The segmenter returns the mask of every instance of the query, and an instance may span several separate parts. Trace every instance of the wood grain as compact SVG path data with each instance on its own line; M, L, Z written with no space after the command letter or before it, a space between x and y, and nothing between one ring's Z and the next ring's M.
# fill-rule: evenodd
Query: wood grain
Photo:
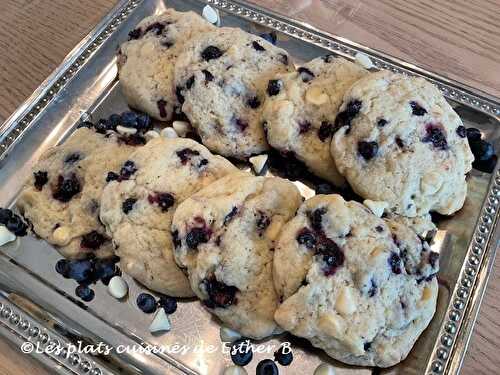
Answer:
M255 4L271 7L275 10L302 20L332 33L398 57L496 96L500 97L500 3L496 0L292 0L254 0ZM114 5L114 0L0 0L0 122L6 119L61 61L66 55ZM499 374L500 369L500 256L494 266L489 284L461 374ZM50 374L42 367L4 342L0 340L0 375L34 374Z

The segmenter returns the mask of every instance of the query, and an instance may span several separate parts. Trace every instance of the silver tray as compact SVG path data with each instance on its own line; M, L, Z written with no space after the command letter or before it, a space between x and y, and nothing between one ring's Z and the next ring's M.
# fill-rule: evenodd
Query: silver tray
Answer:
M481 128L489 141L500 147L500 102L496 98L401 61L307 25L239 1L199 0L122 0L74 49L63 62L0 128L0 206L7 207L13 204L33 164L44 150L59 143L73 130L80 119L90 116L95 119L127 109L116 79L115 54L117 47L140 19L168 7L200 12L206 2L221 10L222 25L236 26L252 32L272 29L279 32L279 45L286 49L298 60L308 60L329 51L351 59L359 50L371 57L376 67L412 75L420 75L435 83L461 116L466 125ZM110 354L53 352L30 353L57 374L105 374L125 372L151 374L221 374L223 368L231 362L228 354L219 350L210 354L205 351L193 351L197 344L220 346L218 323L195 301L182 302L172 318L172 331L162 336L153 336L147 331L152 317L142 313L135 307L135 297L142 288L128 277L130 292L128 301L119 302L110 297L102 283L95 287L96 297L91 303L83 304L73 297L76 282L64 279L54 272L54 266L60 256L46 243L28 236L2 247L0 253L0 333L18 345L28 341L41 349L58 344L65 349L82 343L107 345L115 349ZM337 366L337 374L451 374L459 371L479 308L499 241L498 221L500 192L500 173L497 166L493 174L473 171L469 177L469 194L464 208L452 218L441 221L434 249L441 253L440 289L437 312L430 326L421 337L407 359L397 366L385 370L347 366L333 360L299 340L293 340L295 361L288 368L280 367L281 374L310 374L322 360ZM138 349L156 344L156 351L175 344L192 346L185 354L163 352L150 354ZM256 354L247 369L250 374L261 359L272 357L272 353ZM289 336L280 336L263 343L275 348ZM136 346L136 352L118 353L124 345Z

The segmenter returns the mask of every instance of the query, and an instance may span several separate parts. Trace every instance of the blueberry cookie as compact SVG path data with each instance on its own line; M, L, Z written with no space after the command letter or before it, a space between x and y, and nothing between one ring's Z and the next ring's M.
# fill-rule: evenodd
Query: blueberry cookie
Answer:
M160 120L166 121L171 118L175 107L179 105L176 99L174 84L174 65L178 56L182 51L186 42L196 34L210 30L214 27L193 12L182 13L168 8L165 12L145 18L129 34L129 40L121 45L118 56L118 67L121 89L131 107L138 109Z
M290 71L291 67L287 53L263 39L235 28L220 28L195 38L187 45L184 53L180 55L175 70L178 99L183 103L182 109L198 132L204 144L211 150L226 156L242 158L265 151L268 147L261 121L261 111L269 78L280 72Z
M49 150L43 154L33 169L33 175L18 198L17 207L27 220L32 223L33 231L40 237L56 247L63 256L70 258L84 258L92 254L101 258L113 255L111 241L99 220L99 208L102 191L107 182L107 173L118 168L136 148L128 145L125 139L113 132L106 134L99 134L88 128L82 128L76 130L66 142Z
M150 289L172 296L185 297L193 295L186 276L175 264L172 251L173 245L170 229L173 214L178 204L198 190L230 172L238 171L235 167L222 157L214 156L204 147L193 140L179 138L171 139L160 137L149 141L144 147L132 154L115 175L115 180L106 187L102 195L100 217L113 241L123 271L130 275Z
M285 225L277 242L273 266L275 288L283 301L275 313L276 322L284 329L295 335L306 338L315 346L322 349L333 358L349 364L384 367L392 366L405 358L419 336L429 323L435 311L438 287L435 276L438 269L438 254L430 250L426 242L404 225L379 218L362 205L353 201L346 202L340 195L318 195L306 201L300 208L295 218Z
M433 211L446 215L452 214L463 206L467 190L465 175L470 171L473 158L467 141L465 128L460 119L435 86L421 78L412 78L389 72L378 72L364 77L355 83L346 94L341 109L335 120L335 132L331 146L331 151L338 169L346 178L355 192L366 199L388 202L391 212L410 217L421 216Z
M343 178L338 172L330 152L330 146L335 119L342 102L343 97L348 88L356 81L367 73L365 69L358 65L341 58L335 58L331 55L315 59L300 67L293 73L280 74L269 81L269 85L277 89L268 91L263 112L263 118L267 139L270 145L282 152L292 153L308 167L316 175L333 183L338 186L345 182Z
M256 177L240 172L221 179L189 198L179 206L174 215L172 229L176 244L175 257L178 264L187 269L192 289L208 309L230 328L239 332L244 336L259 339L270 335L277 329L273 316L278 303L278 298L273 287L272 268L274 242L284 223L292 218L301 202L300 193L292 183L280 178Z

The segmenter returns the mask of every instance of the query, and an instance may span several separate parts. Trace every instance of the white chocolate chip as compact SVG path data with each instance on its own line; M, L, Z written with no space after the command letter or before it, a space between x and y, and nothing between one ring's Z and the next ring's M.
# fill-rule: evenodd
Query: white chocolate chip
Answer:
M165 332L170 331L171 327L171 324L169 319L163 308L159 309L156 315L149 328L150 333L161 332Z
M329 99L328 95L324 92L322 88L317 86L314 86L307 90L306 95L306 101L312 104L316 105L320 105L325 104L328 100Z
M70 228L65 226L59 226L52 234L53 240L55 244L59 246L63 246L67 245L70 241L71 239L70 232Z
M152 130L148 130L144 135L147 141L149 141L155 138L161 137L160 136L160 134L156 131Z
M6 228L5 226L1 225L0 228L0 246L4 245L5 244L16 240L16 235L15 235Z
M366 69L370 69L374 68L374 65L372 61L366 54L359 52L355 54L355 61Z
M184 121L174 121L172 124L173 129L175 129L176 133L181 137L185 137L187 134L191 129L191 127L189 123Z
M242 336L237 332L223 325L220 329L220 337L222 342L227 342L231 343L241 338Z
M123 135L132 135L137 133L137 129L128 127L123 127L125 126L118 125L116 128L117 132Z
M343 331L341 322L339 318L335 314L329 313L325 313L320 315L318 323L318 326L324 333L333 337L340 337Z
M207 5L203 8L202 15L208 22L213 24L217 26L220 26L220 21L219 10L215 9L209 5Z
M249 158L249 162L251 163L255 173L259 174L263 170L268 159L268 155L267 154L263 154L263 155L254 156Z
M128 292L128 285L124 279L122 277L118 276L113 276L109 282L108 287L108 291L110 295L117 299L120 299L126 296Z
M382 216L384 212L389 206L390 205L386 202L382 201L374 201L367 199L363 201L363 204L371 210L373 214L377 216L378 217L382 217Z
M326 363L322 363L316 368L313 375L334 375L336 374L335 369L333 366Z
M224 371L223 375L246 375L248 374L246 370L242 367L238 366L228 366Z
M160 133L162 137L167 138L172 138L170 139L177 138L178 138L178 134L177 133L174 129L170 127L165 127L167 128L162 129Z
M350 287L344 287L341 291L338 296L335 304L335 308L341 315L346 316L351 314L356 311L356 306Z

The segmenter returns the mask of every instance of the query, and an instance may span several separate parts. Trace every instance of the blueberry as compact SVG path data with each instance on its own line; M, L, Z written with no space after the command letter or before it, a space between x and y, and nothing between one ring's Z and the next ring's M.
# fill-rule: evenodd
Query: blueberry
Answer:
M492 173L494 170L497 163L497 155L493 155L490 159L484 161L480 161L478 160L473 162L473 167L478 170L487 173Z
M79 283L87 283L92 276L93 266L90 260L76 260L70 262L67 264L68 270L68 276Z
M35 188L39 191L41 191L43 187L48 181L48 173L45 171L38 171L33 173L34 177L34 184Z
M467 136L467 131L465 127L461 125L457 127L456 132L459 137L464 138Z
M276 32L273 31L268 33L263 33L259 34L259 36L270 43L276 46L277 36Z
M139 28L131 30L128 34L129 40L135 40L140 38L142 33L140 28Z
M177 309L177 302L175 298L168 296L161 296L158 303L161 308L163 308L166 314L173 314Z
M393 273L398 275L401 274L402 270L401 267L401 259L399 255L397 253L393 252L392 252L389 257L388 262L390 266Z
M94 265L94 273L95 279L100 279L103 283L107 284L111 278L117 274L118 269L115 265L112 260L97 260Z
M380 233L384 231L384 229L382 225L379 225L375 227L375 230Z
M58 176L58 182L53 192L52 191L53 198L62 202L66 202L70 201L73 197L81 191L81 186L79 181L74 173L65 178L61 175Z
M114 113L109 116L107 121L108 125L114 129L116 129L116 125L117 126L121 124L121 116L118 114Z
M258 97L257 96L253 96L248 99L246 103L250 108L254 109L258 108L261 104L261 103Z
M159 113L160 117L164 118L167 117L166 107L167 103L165 100L161 99L157 101L157 106Z
M469 142L470 148L474 156L475 160L480 161L485 161L489 159L493 156L494 152L494 148L493 148L492 144L483 140L475 140L473 141L469 140Z
M404 148L405 145L403 140L399 137L396 137L395 139L395 143L397 144L399 148Z
M235 123L238 128L241 132L245 131L248 127L249 125L247 121L239 118L237 118L236 120L235 118Z
M323 121L318 131L318 135L319 139L323 142L332 136L334 127L332 123L325 121Z
M325 213L326 215L327 209L324 207L315 210L309 213L308 212L308 217L314 230L319 231L323 230L322 229L322 217Z
M471 127L466 129L466 135L469 141L480 140L482 137L481 131L480 130L476 128Z
M210 71L206 70L202 70L203 75L204 73L205 79L205 84L214 80L214 76L213 75Z
M148 314L155 312L157 308L157 304L155 299L151 294L145 293L140 293L136 299L136 303L140 310Z
M136 118L137 124L137 129L141 131L146 131L150 129L152 124L151 125L151 120L150 116L144 113L139 113L141 114L137 114L137 120Z
M174 196L169 193L156 193L155 195L151 195L151 193L148 197L148 201L152 204L157 203L161 209L162 212L167 212L169 208L173 206L175 202Z
M72 153L68 155L67 155L65 159L64 158L64 163L69 164L73 164L80 160L81 159L81 155L78 153Z
M299 125L299 134L303 134L307 133L310 129L312 125L309 121L301 121L297 124Z
M201 52L201 56L205 61L209 61L213 59L217 59L221 57L223 53L218 47L214 46L208 46Z
M94 126L96 132L101 134L105 134L108 129L107 122L105 119L99 119L97 123Z
M357 116L362 107L362 102L358 100L351 100L346 106L342 112L338 113L335 120L334 125L333 134L342 127L347 126L350 128L352 120ZM346 135L349 131L349 128L346 132Z
M289 63L288 55L283 53L279 53L278 56L278 60L284 65L288 65Z
M255 50L260 52L261 51L265 51L265 48L260 44L256 41L254 41L253 40L252 45Z
M299 67L297 70L303 82L305 83L309 82L315 78L315 76L313 72L308 69L304 67Z
M78 285L75 290L75 294L85 302L89 302L94 299L95 295L94 291L87 286L85 285Z
M253 357L253 351L251 345L250 340L246 339L240 339L236 341L231 345L231 358L234 364L238 366L245 366L250 363Z
M55 268L56 272L66 278L69 278L70 276L70 266L69 262L65 259L61 259L56 263Z
M381 128L385 126L386 124L387 126L388 121L382 118L383 119L379 119L377 122L377 126Z
M256 374L259 375L278 375L279 371L276 365L273 360L267 359L263 359L265 360L260 361L257 366L256 369Z
M113 181L118 180L120 176L116 173L111 171L109 171L106 177L106 182L110 182Z
M22 236L26 236L28 227L27 226L23 221L20 216L13 214L12 215L7 221L5 225L8 230L17 236L21 237Z
M235 286L231 286L219 281L213 275L203 280L202 283L208 295L208 300L205 300L204 303L207 307L212 308L225 308L231 305L237 304L237 299L236 294L239 290Z
M186 242L187 246L191 249L196 249L199 244L208 242L209 238L209 237L206 231L202 228L193 228L186 236Z
M193 75L187 80L185 85L188 90L190 90L193 86L195 82L195 76Z
M275 96L279 94L283 86L283 82L280 80L270 80L268 84L267 91L268 95L271 96Z
M370 342L365 342L363 346L365 351L369 351L371 348L372 343Z
M0 224L5 225L8 221L13 215L12 211L10 209L0 208Z
M122 180L126 180L130 178L137 170L137 169L134 162L130 160L127 160L123 165L120 171L120 177L118 177Z
M365 160L369 160L376 156L376 155L378 151L378 146L377 142L371 141L361 141L359 142L358 143L358 152Z
M425 130L426 128L426 136L422 140L422 142L426 143L430 142L436 148L440 150L447 150L448 148L446 137L441 126L434 124L427 124Z
M375 295L377 291L377 286L376 282L372 279L371 280L371 285L369 290L368 291L368 296L371 297L375 296Z
M204 159L200 160L199 165L198 163L198 168L201 168L209 163L208 159Z
M189 161L191 160L191 157L200 155L200 153L198 151L187 148L185 148L176 152L177 155L181 161L182 164L184 165Z
M238 212L238 208L237 207L233 207L230 212L226 215L223 221L223 225L227 225L235 216Z
M411 100L410 105L412 109L412 114L416 116L422 116L426 114L427 112L427 110L421 106L416 102Z
M262 231L266 229L270 224L270 218L264 213L258 210L257 217L258 215L256 225L258 229Z
M325 265L324 269L323 269L325 276L330 276L334 274L338 268L342 266L344 262L345 258L344 254L340 248L335 242L328 238L324 237L319 242L316 247L316 254L320 256Z
M296 238L297 242L301 245L305 245L308 249L314 249L314 248L316 244L316 238L313 232L311 231L307 228L302 228L299 232Z
M183 88L180 86L176 86L175 93L176 93L176 97L179 103L182 104L184 103L185 99L183 94L182 93Z
M137 115L136 113L131 111L126 111L128 112L123 112L121 115L121 120L120 124L125 127L134 128L138 127L137 126Z
M274 354L274 360L283 366L287 366L291 364L293 360L293 354L290 348L284 347L285 346L280 346L280 347Z
M137 201L137 199L133 198L127 198L122 204L122 209L123 213L127 214L132 210L134 205Z
M96 250L103 244L107 241L109 241L107 237L94 230L82 236L82 239L80 244L81 248L87 249Z

